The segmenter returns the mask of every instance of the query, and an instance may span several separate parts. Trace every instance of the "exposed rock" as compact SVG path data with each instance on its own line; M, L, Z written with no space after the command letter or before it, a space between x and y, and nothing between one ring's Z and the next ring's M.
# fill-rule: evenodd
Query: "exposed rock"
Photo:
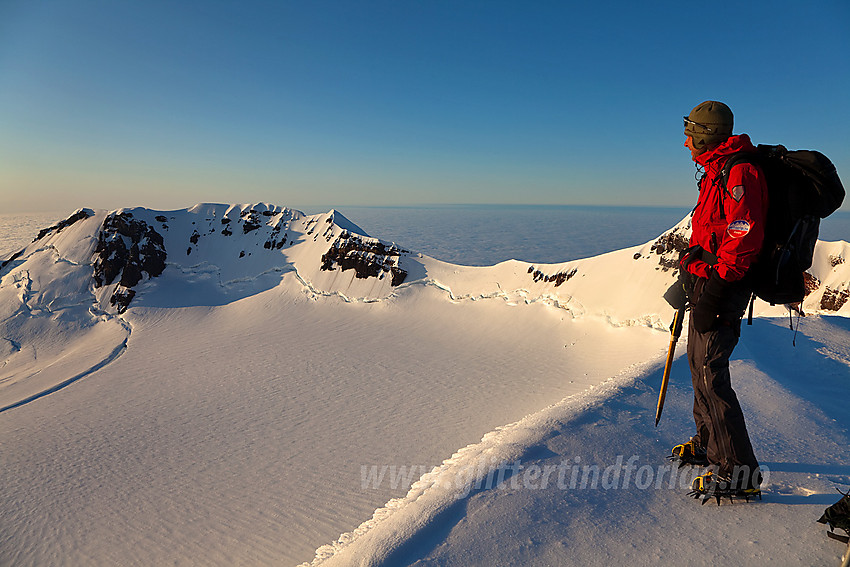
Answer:
M115 307L119 313L123 313L128 307L135 295L135 290L118 287L110 298L110 304Z
M803 276L804 280L805 296L807 296L816 290L820 287L821 283L818 279L808 272L804 272Z
M286 222L279 221L274 226L270 235L264 244L264 248L272 250L276 249L279 250L286 244L288 233L283 234L282 238L278 239L282 228L286 226Z
M398 266L398 260L401 254L409 252L393 245L387 245L375 239L367 239L344 232L335 240L328 251L322 257L321 270L332 270L337 266L343 271L351 269L355 270L357 278L382 277L384 273L391 273L391 286L399 286L405 279L408 273Z
M319 221L316 219L308 219L308 220L305 227L306 229L306 235L313 235L315 224Z
M0 271L1 271L8 265L22 255L25 250L23 249L15 253L10 257L6 260L1 263L0 264Z
M830 255L829 258L830 264L833 268L844 263L845 261L843 257L839 255Z
M559 272L553 275L547 275L539 270L535 270L534 266L530 266L528 270L528 274L532 274L532 278L535 283L542 281L546 283L555 283L554 287L558 287L576 275L577 271L577 267L567 272Z
M244 221L242 226L244 235L252 231L259 229L262 225L259 212L253 209L245 211L242 211L241 216Z
M146 273L149 278L158 277L165 269L166 252L162 236L143 221L134 219L131 213L124 212L109 214L104 220L94 253L93 266L93 277L96 288L112 284L120 274L119 284L109 302L118 308L119 312L125 311L136 292L130 289L138 284Z
M662 271L666 271L678 268L678 263L681 253L689 248L689 242L685 235L677 229L664 234L655 241L650 248L650 252L659 255L659 266ZM635 259L639 259L640 255L635 255Z
M61 221L50 227L41 230L33 241L33 243L43 238L52 232L59 233L63 229L73 224L78 221L89 217L93 215L93 213L86 209L81 209L66 219Z
M836 311L840 310L850 297L850 291L846 290L836 290L826 286L821 302L821 308L825 310Z

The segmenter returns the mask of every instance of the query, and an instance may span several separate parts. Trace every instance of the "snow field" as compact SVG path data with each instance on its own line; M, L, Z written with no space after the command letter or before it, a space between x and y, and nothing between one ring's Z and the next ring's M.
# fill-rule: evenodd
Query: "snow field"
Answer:
M432 288L413 289L386 303L351 303L306 292L291 274L285 274L279 287L225 306L166 309L139 307L125 315L133 330L126 353L109 366L55 395L0 417L26 427L4 434L5 471L28 481L17 495L29 521L14 514L10 518L21 563L40 563L54 546L34 527L51 525L51 506L33 494L54 494L68 514L56 529L70 529L71 549L63 554L65 564L82 564L108 549L125 563L154 564L175 561L265 563L267 559L293 564L311 557L317 546L356 525L391 498L405 494L407 486L361 489L362 464L436 465L458 448L474 443L488 431L607 378L640 349L628 333L600 321L563 325L559 310L545 305L511 306L499 299L452 303L442 291ZM620 354L599 360L586 354L598 343L621 344ZM61 476L50 464L63 463Z
M745 332L733 369L736 388L747 415L750 433L767 474L763 501L699 505L680 487L698 473L689 467L678 470L661 457L691 432L689 377L684 357L677 358L664 415L658 430L652 426L661 369L659 363L627 373L603 387L604 395L567 400L506 428L522 441L511 452L502 441L495 447L503 457L521 464L518 475L580 463L582 480L587 467L604 472L600 481L549 483L507 476L501 484L480 490L446 492L429 495L411 491L406 503L395 503L390 518L361 527L366 533L322 562L320 548L315 565L609 565L613 564L658 565L685 561L690 565L837 565L844 546L825 538L823 525L814 523L826 507L839 499L834 487L850 487L850 460L846 451L850 413L845 403L828 416L821 408L824 402L846 391L847 375L836 361L821 359L816 351L801 351L787 356L794 361L778 381L762 371L775 360L777 331L790 343L790 334L781 329L782 321L762 320ZM806 320L804 340L850 340L844 318ZM800 370L823 381L821 394L798 395ZM604 470L622 472L619 481L605 484ZM634 461L629 481L626 468L618 465ZM478 446L493 449L486 437Z

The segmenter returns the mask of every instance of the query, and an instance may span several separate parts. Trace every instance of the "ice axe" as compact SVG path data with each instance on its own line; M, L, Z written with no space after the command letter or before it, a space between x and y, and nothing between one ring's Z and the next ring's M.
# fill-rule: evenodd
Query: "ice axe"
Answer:
M676 344L682 332L685 308L683 307L676 311L673 322L671 326L671 336L664 370L657 405L655 420L655 426L657 427L662 413L672 365L674 358Z
M679 270L677 281L670 286L663 295L668 304L676 310L673 321L670 327L671 335L656 411L655 426L659 423L664 403L677 342L682 333L684 316L689 303L689 295L688 290L692 288L688 281L690 277L683 267ZM688 258L692 258L698 253L703 253L698 246L693 246L682 252L679 263L682 266L686 266Z

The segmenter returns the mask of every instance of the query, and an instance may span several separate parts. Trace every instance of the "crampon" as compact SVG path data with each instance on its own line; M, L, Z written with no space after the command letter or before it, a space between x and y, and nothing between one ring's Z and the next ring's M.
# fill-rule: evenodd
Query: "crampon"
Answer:
M686 466L697 466L701 467L708 466L708 461L707 454L705 449L696 445L693 440L687 442L673 447L671 456L666 457L671 461L678 463L678 468L682 468Z
M700 501L703 505L713 498L719 506L722 500L728 498L732 504L737 500L744 500L748 502L756 497L760 500L762 499L760 487L752 487L746 488L734 487L730 479L716 474L711 471L695 478L692 484L692 490L687 494Z
M841 500L826 509L818 522L829 525L829 529L827 535L831 538L846 544L850 544L850 492L845 493L838 491L842 496ZM835 527L843 530L849 535L842 535L834 533Z

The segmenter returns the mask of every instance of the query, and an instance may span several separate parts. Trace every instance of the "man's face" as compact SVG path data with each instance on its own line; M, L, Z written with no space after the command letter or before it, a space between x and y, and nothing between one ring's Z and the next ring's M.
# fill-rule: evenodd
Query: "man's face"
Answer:
M693 141L691 137L686 135L686 140L684 146L690 150L692 158L695 162L697 157L703 151L696 149L693 145Z

